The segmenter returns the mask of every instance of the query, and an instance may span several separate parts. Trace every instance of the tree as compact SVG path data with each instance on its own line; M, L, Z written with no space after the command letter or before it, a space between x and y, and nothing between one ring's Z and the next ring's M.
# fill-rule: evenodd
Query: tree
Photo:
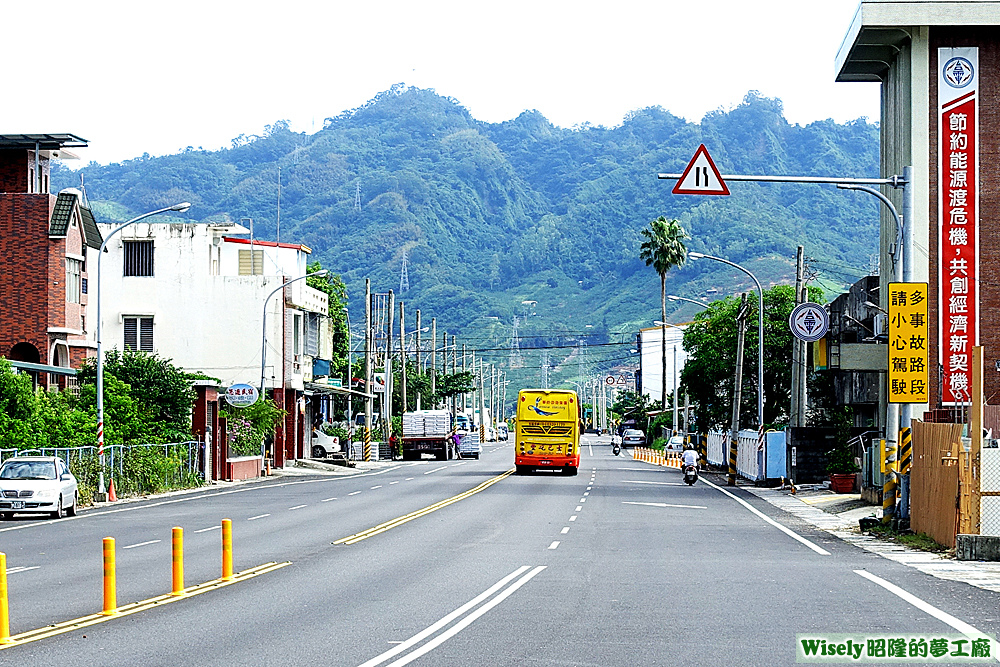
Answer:
M135 350L121 350L113 349L105 354L104 367L107 399L108 377L114 377L124 385L122 389L135 404L138 412L137 419L149 426L145 437L169 441L189 439L191 431L191 411L196 397L191 384L193 376L156 354ZM81 405L89 407L89 401L96 401L96 393L84 392L86 386L96 384L96 360L86 360L77 375L81 388Z
M731 419L737 332L736 314L741 300L734 296L713 302L696 316L694 322L685 329L684 346L688 359L683 370L681 383L696 404L696 427L702 431L725 427ZM764 417L765 424L787 423L790 403L790 376L792 337L787 320L794 306L794 289L787 285L779 285L764 291L764 386L766 390ZM754 373L744 373L741 414L754 414L758 382ZM757 358L757 327L749 327L747 331L745 357L751 359ZM810 299L817 302L822 299L822 291L810 287ZM750 314L751 322L756 314Z
M644 260L647 266L652 265L661 279L661 322L666 322L666 274L671 268L683 265L687 255L684 239L690 238L677 219L667 220L664 216L660 216L640 231L644 239L640 247L640 259ZM661 386L661 401L665 406L666 396L666 381L667 373L665 323L661 327L661 357L662 363Z
M328 296L328 313L333 334L333 350L331 362L331 376L338 377L342 376L347 369L349 353L350 335L347 324L347 316L345 310L348 301L347 288L340 276L329 271L325 276L313 276L305 279L308 286L323 292ZM322 270L321 262L317 261L307 265L307 273L314 273Z

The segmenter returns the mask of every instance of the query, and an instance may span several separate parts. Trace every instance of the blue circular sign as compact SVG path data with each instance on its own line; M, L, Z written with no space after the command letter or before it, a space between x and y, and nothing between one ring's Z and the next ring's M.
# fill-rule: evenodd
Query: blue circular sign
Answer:
M824 307L819 304L807 302L799 305L794 308L789 317L789 325L792 333L798 338L806 342L816 342L825 336L829 328L829 317Z
M962 88L968 85L973 80L974 72L973 66L968 59L961 57L954 57L947 61L943 69L944 78L947 84L954 88Z

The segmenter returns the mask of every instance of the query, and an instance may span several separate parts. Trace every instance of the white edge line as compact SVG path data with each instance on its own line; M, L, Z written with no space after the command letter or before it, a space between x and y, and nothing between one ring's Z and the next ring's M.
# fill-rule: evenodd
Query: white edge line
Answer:
M531 566L522 566L503 578L485 591L427 628L390 650L364 663L359 667L373 667L395 656L421 641L449 623L462 614L474 607L521 574L528 570Z
M8 574L13 574L33 570L38 569L42 566L20 566L16 567L10 568L5 572Z
M728 491L711 482L701 477L701 481L731 498L740 504L766 522L772 525L799 542L821 555L829 556L831 553L805 538L799 535L785 526L775 521L745 501Z
M439 635L416 650L390 664L386 667L400 667L429 652L455 635L512 594L536 575L546 568L546 566L538 566L487 603L457 623L447 631Z
M438 468L424 472L423 474L430 474L444 469L448 467L449 466L443 466Z
M130 545L121 547L124 549L129 549L148 545L158 543L162 540L152 540L144 542Z
M920 610L934 617L965 635L972 637L982 637L987 635L965 622L939 609L897 586L883 579L864 570L854 570L855 573L884 588ZM1000 661L1000 656L996 656L996 660Z

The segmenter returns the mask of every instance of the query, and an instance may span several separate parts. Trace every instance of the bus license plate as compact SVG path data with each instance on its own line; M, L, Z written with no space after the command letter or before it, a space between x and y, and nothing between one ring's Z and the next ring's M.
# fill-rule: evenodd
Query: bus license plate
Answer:
M13 501L12 504L12 509L16 510L19 509L23 509L24 507L24 502L22 501Z
M542 465L552 465L552 461L550 460L541 460L540 463Z

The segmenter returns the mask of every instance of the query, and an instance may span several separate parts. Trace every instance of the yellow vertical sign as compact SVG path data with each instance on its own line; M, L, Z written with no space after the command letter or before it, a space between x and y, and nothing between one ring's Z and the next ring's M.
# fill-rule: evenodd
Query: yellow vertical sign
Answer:
M889 346L888 376L889 382L889 401L895 403L928 403L928 310L927 303L928 283L893 283L889 284L888 336Z

